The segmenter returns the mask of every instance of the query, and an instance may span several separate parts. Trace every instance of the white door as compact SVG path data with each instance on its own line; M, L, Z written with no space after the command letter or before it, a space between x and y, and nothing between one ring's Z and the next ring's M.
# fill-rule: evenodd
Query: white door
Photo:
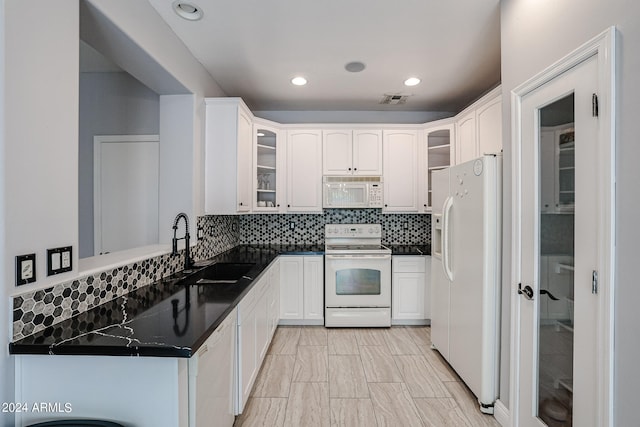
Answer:
M352 130L323 130L323 175L348 175L352 174Z
M460 119L456 124L456 140L457 140L455 152L456 156L456 165L478 157L476 140L476 114L474 110L468 114Z
M359 130L353 132L353 166L355 175L374 176L382 175L383 162L382 157L382 131L378 130Z
M253 175L252 170L252 146L253 142L252 133L252 122L248 115L244 114L243 112L239 112L238 117L237 160L238 164L237 169L237 212L247 212L251 209L252 191L252 179Z
M384 156L383 160L384 176L384 212L418 212L418 156L417 131L405 130L397 131L384 131L383 138L383 144Z
M601 245L598 212L598 118L592 116L592 95L597 93L598 65L597 57L593 56L522 98L521 119L522 138L520 161L522 171L520 192L521 202L521 254L520 267L522 287L531 291L531 299L524 295L519 298L520 324L518 392L518 425L523 426L564 425L585 427L598 425L597 375L598 371L598 295L592 292L592 274L598 267L598 249ZM575 121L575 134L565 138L560 147L565 158L559 166L563 181L561 189L566 200L575 198L575 211L562 214L547 214L542 203L549 197L541 193L548 190L541 172L549 170L549 165L543 165L545 149L542 145L554 141L543 137L542 128ZM557 262L541 263L547 255L562 255ZM545 283L556 272L561 281L552 286ZM550 304L555 308L551 317Z
M98 255L158 243L159 151L159 137L155 135L122 135L118 136L94 136L94 254Z
M322 212L322 145L321 130L301 130L299 131L289 131L287 143L287 212Z

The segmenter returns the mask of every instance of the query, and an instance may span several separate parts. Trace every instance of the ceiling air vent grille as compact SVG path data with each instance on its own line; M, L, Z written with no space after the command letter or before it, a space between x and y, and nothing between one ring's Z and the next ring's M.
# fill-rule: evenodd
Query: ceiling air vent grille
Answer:
M394 105L400 105L405 104L410 95L406 94L385 94L382 98L379 103L381 104Z

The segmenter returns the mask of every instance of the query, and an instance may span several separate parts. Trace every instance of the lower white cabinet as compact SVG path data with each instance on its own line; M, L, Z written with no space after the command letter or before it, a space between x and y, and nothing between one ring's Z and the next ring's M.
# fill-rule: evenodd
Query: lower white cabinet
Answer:
M209 426L212 420L216 420L216 425L223 426L232 426L234 422L233 391L233 371L235 356L236 313L234 309L205 342L189 361L189 426L194 427Z
M280 324L324 324L324 264L322 255L311 255L309 256L280 256Z
M430 318L430 267L431 261L429 256L397 255L392 257L392 324L426 324Z
M279 259L276 259L257 281L251 290L238 305L237 324L238 343L236 369L237 373L236 380L236 398L235 413L239 415L243 411L271 341L277 323L277 317L280 311L277 297L279 290Z

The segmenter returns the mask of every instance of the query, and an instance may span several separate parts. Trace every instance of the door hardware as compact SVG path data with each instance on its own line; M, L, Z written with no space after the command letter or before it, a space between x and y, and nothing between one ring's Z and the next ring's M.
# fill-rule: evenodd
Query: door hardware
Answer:
M526 285L523 289L521 283L519 283L518 286L518 294L524 295L526 299L531 300L533 300L534 296L534 292L530 285Z
M592 273L592 294L598 294L598 272L595 270L593 270Z

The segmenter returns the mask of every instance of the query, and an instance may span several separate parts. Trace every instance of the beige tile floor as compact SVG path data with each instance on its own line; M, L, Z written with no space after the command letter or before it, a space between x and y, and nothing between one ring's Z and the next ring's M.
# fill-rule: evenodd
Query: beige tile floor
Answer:
M475 398L437 352L430 348L430 327L393 327L389 329L326 329L322 327L278 327L243 414L236 419L235 426L301 427L314 426L348 427L365 426L423 426L444 427L449 426L500 427L493 417L480 412Z

